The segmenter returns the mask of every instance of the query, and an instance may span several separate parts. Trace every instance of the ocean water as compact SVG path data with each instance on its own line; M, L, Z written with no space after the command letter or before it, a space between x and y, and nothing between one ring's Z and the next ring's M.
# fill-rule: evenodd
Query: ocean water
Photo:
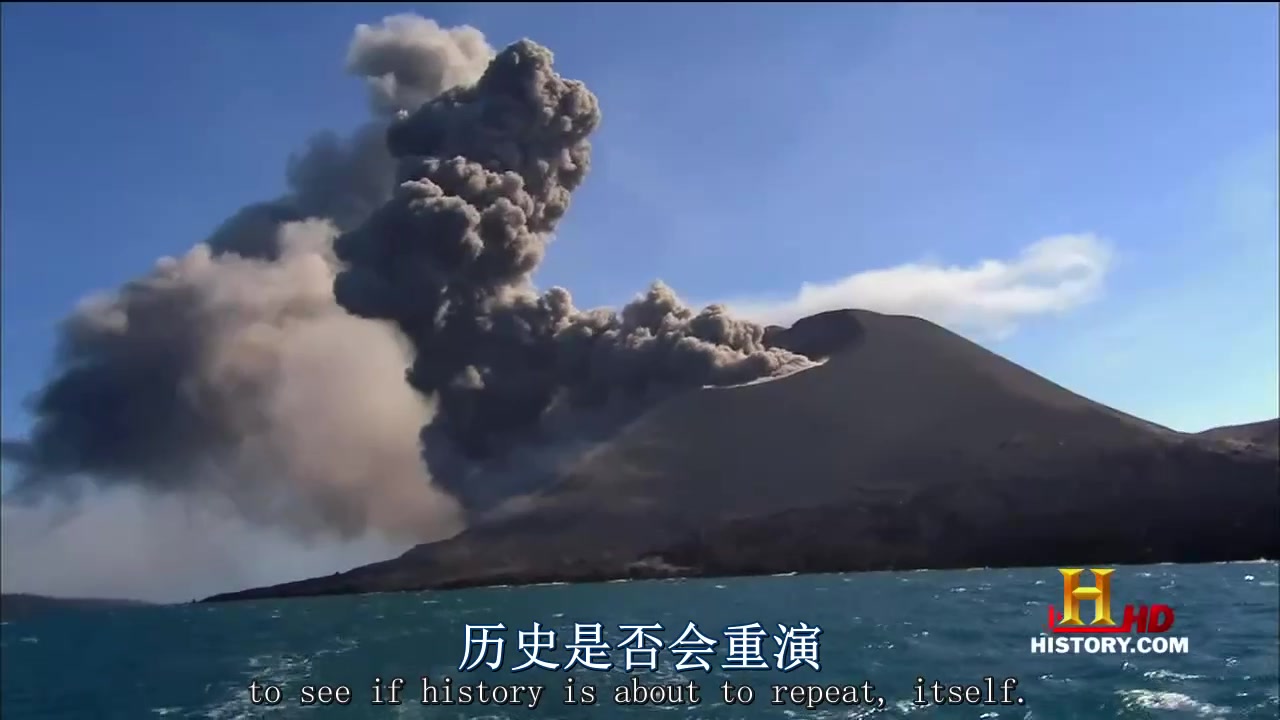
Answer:
M1061 608L1062 581L1056 569L982 570L627 582L341 597L62 613L3 624L0 711L5 720L191 718L619 718L656 715L669 718L1082 718L1276 718L1280 713L1278 659L1280 604L1276 562L1119 567L1113 577L1113 603L1117 617L1125 603L1166 603L1176 611L1175 627L1166 634L1188 638L1188 654L1031 654L1031 638L1044 631L1049 603ZM550 663L568 661L576 623L603 625L603 641L616 646L626 637L619 624L662 624L653 635L670 645L692 621L703 636L718 641L709 671L674 669L679 657L664 649L657 671L509 670L527 658L519 649L518 631L531 631L534 621L556 632L557 648L538 655ZM778 637L778 624L819 626L817 669L726 670L725 627L756 622ZM433 684L544 685L538 706L421 705L423 675ZM948 684L974 684L984 676L1017 678L1018 705L915 705L916 677ZM871 682L884 705L772 704L771 685L858 685ZM613 690L633 678L648 685L697 682L701 702L696 705L618 705ZM507 627L504 660L497 670L458 671L466 653L466 626L500 623ZM300 705L300 690L307 684L347 685L353 695L349 705ZM370 705L374 677L406 681L400 705ZM564 687L568 679L598 688L596 705L564 705ZM280 687L280 705L254 705L248 687L255 680ZM724 681L754 688L754 703L726 705L721 696ZM776 640L764 637L761 656L775 665ZM626 651L614 648L608 658L621 666Z

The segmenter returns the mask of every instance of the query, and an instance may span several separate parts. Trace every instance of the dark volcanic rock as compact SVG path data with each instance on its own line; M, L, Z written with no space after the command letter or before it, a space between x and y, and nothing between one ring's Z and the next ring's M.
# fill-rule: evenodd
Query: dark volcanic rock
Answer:
M798 320L790 328L767 326L764 338L767 345L784 349L815 359L826 358L850 347L861 338L864 332L855 310L835 310L821 313Z
M1215 428L1198 433L1199 436L1215 440L1230 442L1242 443L1274 448L1280 451L1280 418L1252 423Z
M821 366L772 382L684 393L659 405L562 474L556 483L529 499L523 510L470 528L453 539L412 549L401 557L335 576L220 596L216 599L399 590L506 583L704 574L1253 559L1280 556L1280 451L1174 432L1082 398L940 327L919 319L845 310L812 318L772 337L819 355L845 337L844 347Z
M1141 564L1169 561L1192 562L1277 557L1275 502L1239 506L1221 498L1259 495L1259 479L1277 471L1274 459L1254 455L1237 461L1187 441L1158 454L1123 451L1091 458L1036 476L1007 478L1008 485L973 494L961 488L918 496L900 505L858 503L801 508L729 522L650 554L666 563L694 569L697 574L719 575L934 567L951 568L1019 566ZM1070 484L1073 493L1095 499L1085 514L1077 502L1045 502L1041 507L1027 507L1019 499L1018 485ZM1185 491L1160 492L1161 484L1186 480L1196 486ZM1153 488L1150 498L1138 499L1125 486ZM858 530L841 533L830 529L852 526Z

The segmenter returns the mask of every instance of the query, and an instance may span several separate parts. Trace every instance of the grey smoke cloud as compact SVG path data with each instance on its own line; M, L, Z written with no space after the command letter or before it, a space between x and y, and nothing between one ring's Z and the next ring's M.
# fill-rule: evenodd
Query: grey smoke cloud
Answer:
M346 264L335 287L339 302L356 315L395 321L417 349L409 380L422 394L439 399L439 412L425 432L429 453L440 438L474 461L499 456L545 428L544 416L555 403L595 407L647 397L664 388L736 384L808 367L809 359L765 344L763 326L733 318L719 305L695 312L660 282L620 310L578 310L567 290L555 287L540 295L530 282L576 189L590 169L590 136L602 120L597 98L580 82L565 79L554 72L552 52L525 39L499 52L476 84L454 87L391 125L388 135L389 150L400 160L400 183L389 201L358 228L341 236L334 249ZM465 498L468 488L449 485Z
M61 326L53 378L30 400L36 423L27 441L5 440L3 457L20 467L14 499L40 509L51 492L67 497L85 476L103 485L227 502L243 521L278 529L305 540L358 537L371 531L405 544L455 533L463 522L456 502L430 484L415 429L431 417L431 403L404 385L403 373L410 360L406 343L392 326L355 318L336 305L331 288L337 267L330 247L338 229L354 227L391 196L396 165L385 144L387 118L380 115L346 138L329 132L313 138L287 167L285 196L241 209L184 256L159 260L153 271L113 292L87 299ZM382 27L360 27L348 52L351 70L365 75L377 104L388 86L404 102L429 99L456 82L474 82L491 52L479 32L468 28L446 30L426 21L389 17Z
M598 100L583 84L557 75L550 50L524 39L495 54L473 28L445 29L423 18L400 16L357 29L348 54L348 68L367 79L376 118L349 137L321 136L290 163L286 196L242 209L184 257L161 260L150 274L82 305L63 325L55 376L33 401L36 423L27 443L6 443L5 457L24 464L18 495L39 500L78 477L159 496L220 499L250 524L284 530L299 538L359 538L370 531L409 543L456 533L466 515L530 487L518 474L541 477L670 390L773 378L811 365L810 359L766 344L764 326L734 318L720 305L696 311L660 282L619 310L579 310L563 287L539 292L530 281L591 162L590 136L602 121Z
M429 420L431 409L424 399L406 390L400 376L408 361L407 348L393 327L355 318L334 304L331 288L335 272L330 246L335 230L326 222L314 220L283 225L274 262L231 254L217 256L202 244L180 258L163 258L151 273L110 294L90 298L64 323L58 355L62 371L35 400L36 423L22 458L28 470L17 489L18 497L43 494L51 480L86 474L105 484L123 483L158 492L213 491L234 502L242 517L260 524L280 526L303 537L356 537L373 528L388 536L410 542L461 526L455 502L430 485L411 427Z
M386 146L387 122L401 111L412 110L451 87L473 83L482 74L494 52L480 31L470 27L443 28L433 21L409 14L386 17L380 25L358 25L346 55L348 71L366 80L374 118L346 138L329 131L312 138L303 152L291 158L285 173L289 191L283 198L244 207L221 225L206 242L217 252L233 252L246 256L273 258L276 252L274 241L280 224L315 217L327 218L342 230L353 228L388 199L396 180L396 164Z
M347 55L347 67L350 72L365 78L370 88L370 100L374 112L390 116L402 110L411 111L451 87L471 84L483 73L494 52L480 31L468 26L447 29L439 26L435 21L410 14L386 17L381 24L374 26L362 24L357 27Z

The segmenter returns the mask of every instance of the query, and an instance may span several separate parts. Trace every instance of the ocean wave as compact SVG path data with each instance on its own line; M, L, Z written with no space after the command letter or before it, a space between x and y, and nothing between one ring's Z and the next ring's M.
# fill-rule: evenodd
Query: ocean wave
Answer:
M1181 681L1199 679L1201 679L1205 676L1194 674L1180 673L1168 670L1159 669L1148 671L1143 673L1143 677L1148 679L1167 680Z
M1137 710L1169 710L1190 712L1200 717L1220 718L1230 713L1229 709L1196 700L1189 696L1181 693L1140 689L1130 689L1118 691L1126 708Z

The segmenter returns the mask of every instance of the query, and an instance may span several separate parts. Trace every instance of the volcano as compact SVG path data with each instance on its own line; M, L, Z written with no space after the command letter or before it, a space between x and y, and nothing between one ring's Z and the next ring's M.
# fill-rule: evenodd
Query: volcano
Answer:
M1210 433L1179 433L1081 397L948 330L918 318L847 309L806 318L789 328L770 327L765 338L773 345L827 360L817 367L772 381L684 392L669 398L575 461L540 491L511 501L451 539L415 547L397 558L326 577L214 596L216 600L639 577L978 567L1224 561L1280 556L1280 451L1275 442L1242 443Z

